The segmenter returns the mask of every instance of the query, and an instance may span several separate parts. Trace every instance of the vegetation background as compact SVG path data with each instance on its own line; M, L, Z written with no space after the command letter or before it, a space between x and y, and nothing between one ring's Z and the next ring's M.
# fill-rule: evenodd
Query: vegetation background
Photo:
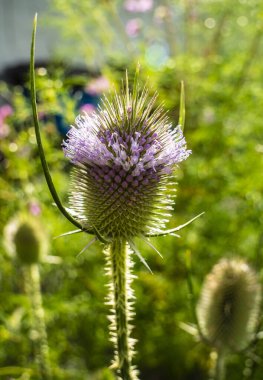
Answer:
M134 271L137 276L134 286L137 298L134 337L138 339L136 360L143 380L174 380L207 379L212 363L211 348L196 340L181 328L181 323L193 323L187 283L187 260L191 259L195 295L198 296L204 277L221 257L243 257L258 271L262 280L263 238L263 199L262 195L263 141L262 107L263 103L263 72L262 65L263 3L259 0L227 0L135 1L52 0L46 13L40 15L41 34L54 27L54 36L59 34L62 41L51 62L38 62L37 81L39 108L47 160L59 194L66 204L70 177L70 165L64 157L60 146L68 126L72 124L80 109L96 107L103 89L118 87L127 67L132 78L135 65L140 62L142 83L147 80L152 92L157 90L175 126L178 119L180 91L180 82L184 80L186 91L186 120L185 133L188 144L193 153L177 172L178 195L170 227L181 224L204 210L206 214L183 230L180 239L173 237L155 238L151 241L163 255L163 260L143 242L137 243L154 273L153 276L137 259ZM24 290L23 269L18 261L8 255L2 237L5 224L21 210L31 212L41 222L49 240L49 254L61 258L57 264L42 262L41 267L42 288L51 358L55 379L80 379L109 380L113 378L107 367L112 357L112 348L108 340L107 306L103 305L106 292L102 246L96 242L84 255L76 256L88 242L88 236L79 234L53 240L57 236L73 228L54 207L43 176L34 135L28 88L28 72L21 71L23 81L15 85L7 81L0 82L1 107L10 105L9 114L0 113L0 251L0 379L31 379L30 368L34 368L32 337L30 333L30 304ZM228 378L239 380L243 377L258 380L262 379L263 344L259 341L256 346L243 353L230 355L227 362ZM99 83L93 79L103 76ZM243 371L247 365L251 371Z

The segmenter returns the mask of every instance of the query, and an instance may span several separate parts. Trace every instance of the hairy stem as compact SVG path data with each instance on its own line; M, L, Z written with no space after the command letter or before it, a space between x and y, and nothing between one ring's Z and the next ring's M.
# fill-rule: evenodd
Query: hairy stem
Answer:
M130 323L133 314L132 309L132 299L134 298L132 290L130 286L132 281L131 269L133 265L131 261L131 252L126 241L120 239L116 239L110 244L106 250L107 272L111 279L109 286L108 304L111 306L111 310L113 314L109 318L111 322L110 329L111 340L114 342L115 348L115 355L113 365L112 367L116 369L120 380L137 380L137 372L135 368L132 364L132 358L135 350L133 349L135 341L130 336L132 328Z
M33 264L25 268L27 282L26 285L27 291L30 297L32 306L32 317L33 321L32 332L33 333L36 355L36 360L38 367L38 375L39 379L44 380L51 380L51 370L49 360L49 351L47 339L46 329L44 317L44 311L42 301L39 267L38 264Z
M222 350L218 350L215 362L214 372L213 376L213 380L224 380L225 378L225 354Z

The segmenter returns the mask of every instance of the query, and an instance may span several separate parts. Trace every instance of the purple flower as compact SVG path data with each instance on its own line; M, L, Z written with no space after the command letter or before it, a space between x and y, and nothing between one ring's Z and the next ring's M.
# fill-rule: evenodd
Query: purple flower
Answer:
M153 0L126 0L124 4L124 8L129 12L136 13L143 13L148 11L152 9L153 5Z
M7 117L13 114L13 110L11 106L7 104L6 104L0 107L0 120L4 120Z
M37 216L41 214L41 209L40 204L36 201L30 201L28 207L29 211L33 216Z
M13 114L13 110L11 106L6 104L0 107L0 139L2 139L8 136L10 132L10 129L8 125L5 121L5 119Z
M68 134L68 139L63 143L64 153L75 166L73 173L70 200L70 204L74 214L85 227L95 226L103 235L111 237L117 235L127 238L146 234L163 228L166 222L167 210L171 208L171 198L165 194L169 185L172 174L178 163L186 159L190 153L186 148L185 138L179 126L173 129L164 112L159 106L153 111L154 99L148 100L148 93L145 89L140 96L136 90L132 93L127 92L124 96L115 95L111 101L106 99L98 114L91 114L79 115L76 119L76 126L72 127Z
M83 112L89 114L89 113L93 113L96 109L96 107L92 104L87 103L87 104L82 105L80 109L80 112Z
M107 78L103 76L101 76L99 77L94 79L90 81L85 90L91 95L101 95L101 94L109 89L109 82Z
M126 33L131 37L136 37L139 33L141 29L142 25L142 20L136 18L128 21L125 27Z

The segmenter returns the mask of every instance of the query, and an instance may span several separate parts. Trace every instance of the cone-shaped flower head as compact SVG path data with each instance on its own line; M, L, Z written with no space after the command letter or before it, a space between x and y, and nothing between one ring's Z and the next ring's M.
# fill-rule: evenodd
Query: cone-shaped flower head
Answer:
M186 143L181 130L179 126L173 129L161 107L153 108L157 97L150 98L147 89L139 91L135 80L133 92L129 91L127 79L125 91L121 95L115 94L111 99L105 98L98 113L79 115L76 120L76 126L72 127L68 134L68 139L63 145L65 154L76 167L73 171L70 201L71 210L75 216L85 228L95 227L104 237L111 238L121 237L127 239L158 231L164 227L167 215L167 209L171 208L172 199L167 193L167 188L173 172L177 164L187 158L191 152L186 149Z
M30 265L39 262L42 257L46 254L47 249L47 245L45 237L43 233L43 230L38 221L30 215L22 214L12 219L7 225L4 230L4 241L7 251L13 256L17 257L20 262L25 265Z
M207 340L214 346L220 349L224 349L234 351L238 351L244 349L254 337L259 315L261 298L261 288L256 273L242 260L234 260L222 259L219 263L214 266L211 272L207 276L204 282L200 298L197 307L197 315L202 333Z

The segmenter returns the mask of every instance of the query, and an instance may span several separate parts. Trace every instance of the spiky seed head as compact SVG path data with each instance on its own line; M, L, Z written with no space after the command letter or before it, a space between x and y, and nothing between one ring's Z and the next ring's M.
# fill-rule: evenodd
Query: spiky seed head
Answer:
M116 94L109 99L105 97L97 113L79 115L76 119L76 125L70 129L67 140L63 143L64 153L75 166L73 170L70 197L70 205L73 214L85 228L95 227L104 236L110 238L122 237L128 240L135 236L139 236L153 232L158 232L166 226L167 210L171 210L172 198L167 192L174 170L178 163L186 159L190 153L186 148L186 143L179 125L174 130L161 106L155 108L156 96L150 98L148 91L145 87L139 92L136 79L132 93L126 80L126 86L121 94Z
M37 219L29 215L25 214L21 214L13 218L6 226L4 230L4 241L7 252L12 256L16 257L22 264L26 265L30 265L39 262L42 257L46 254L47 246L46 240L44 235L42 225L41 227Z
M240 259L223 259L214 266L212 270L207 276L204 282L199 301L197 305L197 315L202 333L207 340L214 346L219 349L234 351L239 351L245 348L253 338L258 321L261 299L261 287L257 276L247 263Z

